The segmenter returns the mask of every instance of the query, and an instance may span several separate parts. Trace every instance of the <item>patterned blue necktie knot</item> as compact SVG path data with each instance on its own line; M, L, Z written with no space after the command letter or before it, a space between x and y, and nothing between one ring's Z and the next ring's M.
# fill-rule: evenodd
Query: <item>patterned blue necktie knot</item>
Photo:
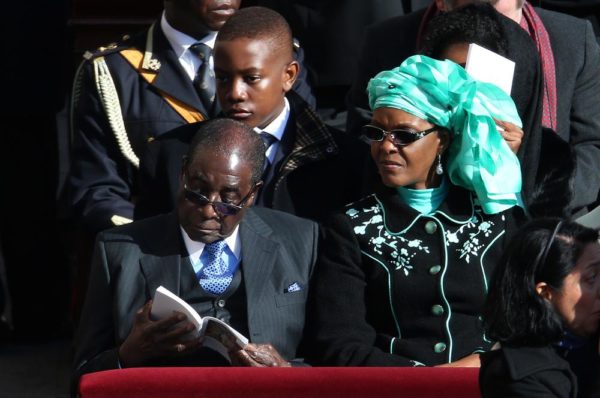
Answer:
M264 131L263 131L259 133L261 138L262 139L265 146L265 151L269 149L271 145L273 145L277 140L277 138L271 134Z
M261 131L259 134L265 146L265 156L267 150L275 143L279 140L271 134L264 131ZM265 157L265 161L263 167L262 180L266 182L271 164L270 158Z
M227 246L225 240L220 240L206 245L201 256L201 261L203 265L201 269L197 274L200 284L205 291L215 294L221 294L227 289L233 278L233 274L229 269L223 258L224 253L223 253Z
M199 57L202 62L196 73L196 75L193 81L194 86L199 96L207 110L211 110L215 99L216 85L214 75L209 64L209 59L213 50L209 46L203 43L196 43L189 47L190 52Z

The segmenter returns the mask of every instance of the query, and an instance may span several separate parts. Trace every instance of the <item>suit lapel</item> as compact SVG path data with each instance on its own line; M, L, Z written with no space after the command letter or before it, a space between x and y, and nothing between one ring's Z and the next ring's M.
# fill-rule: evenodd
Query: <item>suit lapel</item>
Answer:
M279 243L273 240L269 237L272 233L271 228L262 221L250 208L247 212L244 219L240 225L240 237L242 245L242 264L247 301L249 328L253 323L252 321L256 319L256 313L260 313L261 309L259 304L265 292L266 282L264 281L269 280L269 276L272 272L277 258Z
M153 84L156 88L185 103L195 108L206 116L207 112L195 90L188 76L181 66L173 50L157 22L154 32L153 47L151 50L154 58L158 59L161 65L157 72L157 76Z
M145 246L149 248L149 250L142 249L146 254L140 258L140 266L145 279L149 297L153 297L156 289L161 285L177 295L180 295L180 286L182 255L182 246L179 226L175 212L165 216L167 221L164 229L159 230L160 235L156 235L148 239Z

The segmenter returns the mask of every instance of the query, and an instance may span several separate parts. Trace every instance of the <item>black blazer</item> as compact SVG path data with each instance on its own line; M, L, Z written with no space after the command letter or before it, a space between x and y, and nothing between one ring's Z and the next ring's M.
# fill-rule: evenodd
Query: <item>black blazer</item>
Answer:
M557 101L557 132L561 138L570 144L575 154L576 166L573 190L574 194L572 205L576 211L589 207L598 200L600 189L600 47L595 37L591 24L587 21L561 13L535 8L549 34L555 62ZM568 154L561 153L554 156L568 156Z
M92 263L89 286L75 341L75 379L87 372L118 368L118 348L130 333L136 313L154 294L161 284L180 297L186 295L181 286L196 286L195 274L187 254L176 215L172 213L136 222L100 233ZM287 361L296 359L303 332L308 285L316 259L318 229L316 224L284 213L262 208L249 208L240 224L240 238L242 246L241 269L246 298L248 339L254 343L271 343ZM298 291L287 292L287 287L295 282L302 288ZM194 364L216 365L196 357Z
M534 398L538 397L575 398L577 394L577 381L568 364L552 347L504 347L498 350L481 354L481 366L479 378L480 389L483 398L509 398L513 397Z
M516 207L494 215L487 215L474 205L471 193L454 185L443 204L431 215L421 214L404 203L393 189L384 189L346 207L344 213L334 216L323 230L323 242L310 294L307 331L310 340L308 358L311 363L328 366L432 366L455 361L470 354L490 350L491 343L485 338L480 319L481 309L493 271L521 211Z

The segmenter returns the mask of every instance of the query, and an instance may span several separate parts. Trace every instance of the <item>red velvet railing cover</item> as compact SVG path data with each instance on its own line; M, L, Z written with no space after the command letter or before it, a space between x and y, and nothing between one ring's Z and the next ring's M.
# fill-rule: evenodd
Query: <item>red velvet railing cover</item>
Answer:
M267 398L276 397L291 398L328 397L351 398L357 397L394 398L408 397L423 398L479 398L478 379L478 369L474 368L308 368L137 368L99 372L83 376L79 387L80 397L85 398L113 398L117 397L138 398L160 398L175 397L198 398Z

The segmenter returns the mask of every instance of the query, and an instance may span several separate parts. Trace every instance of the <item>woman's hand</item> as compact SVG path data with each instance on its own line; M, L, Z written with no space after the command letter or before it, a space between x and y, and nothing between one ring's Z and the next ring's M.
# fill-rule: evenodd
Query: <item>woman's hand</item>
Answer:
M524 134L522 129L512 123L495 119L494 118L495 123L504 131L499 130L499 132L505 140L509 146L513 153L517 153L522 142L522 138Z
M275 348L269 344L247 344L243 349L235 351L229 353L233 365L236 366L264 367L289 367L292 365L282 358Z
M453 362L445 364L439 365L436 367L475 367L479 368L481 365L480 359L480 355L478 354L472 354Z

